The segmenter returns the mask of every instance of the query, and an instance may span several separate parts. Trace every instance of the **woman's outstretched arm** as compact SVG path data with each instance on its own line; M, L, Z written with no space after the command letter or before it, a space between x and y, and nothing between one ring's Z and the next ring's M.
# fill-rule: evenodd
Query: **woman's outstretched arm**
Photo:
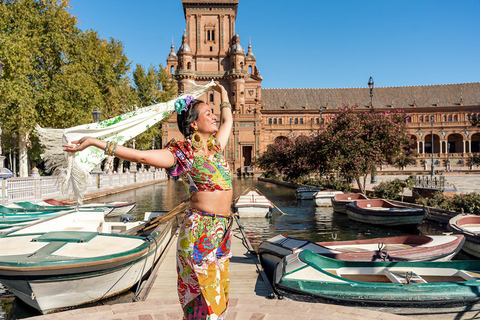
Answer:
M218 131L215 136L219 140L222 150L224 149L228 141L233 125L233 118L231 106L229 107L221 107L221 115L220 113L221 124ZM212 87L216 90L221 94L221 99L222 103L226 103L230 104L227 91L222 85L218 84L214 87Z
M174 163L174 158L171 152L165 149L155 150L138 150L125 147L119 145L116 146L114 156L131 162L136 162L160 168L170 168ZM91 137L84 137L79 140L70 142L72 143L63 145L64 151L71 152L76 152L84 150L88 147L93 146L103 150L105 150L107 146L107 142Z

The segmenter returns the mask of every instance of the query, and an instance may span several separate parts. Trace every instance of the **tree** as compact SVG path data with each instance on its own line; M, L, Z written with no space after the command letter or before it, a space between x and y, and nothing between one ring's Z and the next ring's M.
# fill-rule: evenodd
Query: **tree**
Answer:
M327 170L335 171L348 180L355 180L364 194L367 175L375 172L377 167L388 164L396 165L400 160L404 162L406 157L411 155L405 153L405 149L409 149L411 142L406 125L406 115L403 111L376 113L368 111L357 112L354 106L344 106L330 124L324 127L317 137L316 145L320 147L317 153L325 156Z
M148 106L157 103L169 101L177 95L177 86L175 81L169 77L163 66L160 63L158 67L150 66L146 72L142 65L138 64L133 72L133 77L135 86L134 90L139 102L142 107ZM159 140L162 136L162 124L169 119L166 118L136 138L139 147L145 149L150 148L152 139Z
M96 108L100 109L104 118L111 117L128 110L136 101L128 75L130 65L124 53L122 43L113 39L108 41L100 39L95 31L82 32L75 26L77 21L67 10L68 0L0 0L0 57L5 64L2 80L0 80L0 110L6 131L17 132L18 142L20 176L28 176L28 160L27 151L36 157L41 153L31 134L36 123L44 127L64 128L92 122L92 111Z
M275 143L268 146L266 151L257 160L256 164L265 171L266 175L269 176L280 174L284 175L289 180L296 179L306 175L314 171L315 167L311 154L312 150L312 138L307 136L302 135L292 139L276 139Z

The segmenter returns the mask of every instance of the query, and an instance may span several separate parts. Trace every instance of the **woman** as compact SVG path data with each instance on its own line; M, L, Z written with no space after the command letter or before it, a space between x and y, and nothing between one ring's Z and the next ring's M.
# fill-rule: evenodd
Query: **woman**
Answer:
M105 150L106 154L115 156L128 161L142 163L156 167L167 168L170 175L181 176L189 194L190 199L186 217L181 227L177 247L178 294L184 313L184 319L224 319L228 303L229 291L229 281L228 266L231 255L230 249L232 220L230 211L232 198L231 172L221 152L227 144L233 123L232 112L227 92L223 86L218 84L213 88L221 93L221 126L217 127L217 118L210 107L202 101L188 97L176 102L177 122L180 130L185 137L185 141L173 139L161 150L152 150L142 151L128 148L89 137L85 137L68 145L64 145L65 151L76 152L92 146Z

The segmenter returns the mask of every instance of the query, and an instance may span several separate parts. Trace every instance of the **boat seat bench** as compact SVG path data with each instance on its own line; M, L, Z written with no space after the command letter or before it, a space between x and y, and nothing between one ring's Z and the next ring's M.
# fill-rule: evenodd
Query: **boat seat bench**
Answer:
M414 272L406 270L404 271L391 271L385 268L384 273L392 282L396 283L407 284L410 280L410 283L427 283L427 281L423 278Z

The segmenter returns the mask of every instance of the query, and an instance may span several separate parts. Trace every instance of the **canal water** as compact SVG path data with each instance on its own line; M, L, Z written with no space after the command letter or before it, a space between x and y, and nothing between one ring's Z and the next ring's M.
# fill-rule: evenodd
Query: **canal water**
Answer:
M423 222L418 229L408 230L374 226L350 221L346 215L335 213L331 207L317 208L312 200L296 200L295 189L257 180L253 178L233 178L234 198L238 197L244 190L250 187L255 187L275 204L279 209L274 209L272 218L241 218L240 220L255 250L262 241L279 234L315 241L330 241L334 238L341 240L363 239L410 234L441 234L447 231L446 225L429 222ZM182 182L171 179L164 182L91 200L90 202L135 201L138 205L129 213L137 220L142 220L145 211L160 210L169 211L188 198ZM0 302L3 310L11 310L8 315L4 315L4 319L19 319L37 315L38 311L32 309L16 299L5 299ZM130 293L104 303L110 304L130 302L134 294ZM468 259L468 256L456 256L457 259Z

